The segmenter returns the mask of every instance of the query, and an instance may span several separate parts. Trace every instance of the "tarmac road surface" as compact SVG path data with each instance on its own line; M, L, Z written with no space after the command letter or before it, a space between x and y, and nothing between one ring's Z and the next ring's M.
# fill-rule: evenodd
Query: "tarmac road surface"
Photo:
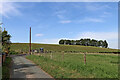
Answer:
M53 78L48 74L41 69L39 68L41 67L39 67L30 61L26 59L24 55L16 55L18 56L12 55L14 56L11 56L13 60L13 63L11 73L11 78L49 78L53 80Z

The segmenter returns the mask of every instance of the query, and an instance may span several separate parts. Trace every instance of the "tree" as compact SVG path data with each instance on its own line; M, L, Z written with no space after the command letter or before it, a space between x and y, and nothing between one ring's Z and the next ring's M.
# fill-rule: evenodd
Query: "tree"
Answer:
M59 43L60 44L64 44L64 40L60 40Z
M80 40L76 40L76 45L80 45Z
M98 46L96 47L100 47L101 46L101 42L99 40L97 43Z
M85 47L85 40L83 39L80 40L82 46L83 44Z
M66 44L69 45L71 44L71 41L70 40L66 40Z
M71 45L74 45L74 42L76 41L72 40L71 41Z
M89 46L102 47L107 48L108 46L108 44L106 40L102 41L104 40L98 40L100 41L93 39L92 40L88 38L85 39L75 40L61 40L60 39L59 44L70 45L78 45Z
M108 44L106 40L104 40L104 47L107 48L108 46Z
M104 47L104 43L101 39L100 42L100 47Z
M11 40L10 42L11 35L9 34L8 33L4 28L4 31L2 33L2 48L3 52L7 53L7 56L10 50L10 48Z
M90 39L86 39L86 45L89 46L90 46Z

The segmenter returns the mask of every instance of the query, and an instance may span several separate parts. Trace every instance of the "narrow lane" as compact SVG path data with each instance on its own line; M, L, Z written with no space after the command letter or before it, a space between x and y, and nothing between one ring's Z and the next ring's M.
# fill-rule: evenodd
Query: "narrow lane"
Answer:
M28 60L23 56L12 56L13 62L12 70L13 72L11 74L11 78L51 78L51 76L50 76L42 70L36 65Z

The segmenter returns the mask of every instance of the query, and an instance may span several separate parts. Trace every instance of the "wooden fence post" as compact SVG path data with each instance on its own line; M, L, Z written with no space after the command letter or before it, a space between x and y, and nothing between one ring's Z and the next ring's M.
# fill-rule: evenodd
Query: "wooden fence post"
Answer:
M62 53L62 59L64 62L64 50Z
M84 64L86 64L86 53L84 53Z
M51 60L53 57L52 52L51 54Z

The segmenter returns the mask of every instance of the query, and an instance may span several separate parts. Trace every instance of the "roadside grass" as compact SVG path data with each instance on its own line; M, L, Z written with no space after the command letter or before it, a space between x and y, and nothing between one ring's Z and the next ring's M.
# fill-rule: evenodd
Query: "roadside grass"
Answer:
M118 78L118 56L112 55L103 55L91 54L87 54L86 57L87 62L88 63L84 64L84 55L82 54L69 54L71 53L67 54L68 53L64 54L64 59L61 53L55 53L49 54L49 53L47 54L42 54L38 56L39 55L30 55L26 57L26 58L31 60L38 65L44 70L48 73L55 78Z
M54 51L52 52L57 51L55 52L64 51L69 51L74 53L74 51L83 52L93 52L91 53L96 52L94 53L101 52L118 52L118 49L114 49L102 48L98 47L88 46L74 45L62 45L48 44L42 44L32 43L32 49L37 49L44 48L45 51L49 50L47 51ZM11 51L22 52L28 52L29 50L29 43L12 43L11 46Z
M8 80L10 77L10 65L12 60L11 57L6 57L6 59L4 63L2 65L2 80Z

